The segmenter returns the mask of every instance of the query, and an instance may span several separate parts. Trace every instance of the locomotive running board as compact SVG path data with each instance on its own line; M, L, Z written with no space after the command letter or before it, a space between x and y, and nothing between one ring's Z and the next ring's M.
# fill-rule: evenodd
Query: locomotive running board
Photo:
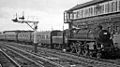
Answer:
M69 39L67 40L72 40L72 41L76 40L81 41L96 41L93 39L77 39L71 38L73 39Z

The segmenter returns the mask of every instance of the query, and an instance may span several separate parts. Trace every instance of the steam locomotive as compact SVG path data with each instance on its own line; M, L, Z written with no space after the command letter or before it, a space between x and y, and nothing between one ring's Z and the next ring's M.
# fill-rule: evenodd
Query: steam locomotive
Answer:
M81 30L74 31L72 32L72 36L70 37L68 37L68 47L69 47L68 49L69 51L77 53L79 55L90 56L94 57L93 56L98 58L105 57L110 57L108 58L112 57L116 57L115 56L117 53L117 49L113 43L113 40L111 39L111 35L109 31L104 29L104 30L97 31L94 29L95 30L87 29L79 29Z

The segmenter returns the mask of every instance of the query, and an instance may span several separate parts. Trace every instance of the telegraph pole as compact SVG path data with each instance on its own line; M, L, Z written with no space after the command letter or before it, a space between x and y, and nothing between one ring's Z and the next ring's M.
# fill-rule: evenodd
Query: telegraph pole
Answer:
M25 23L30 27L33 29L34 33L34 42L33 40L34 46L34 51L36 54L38 50L37 49L38 44L37 39L37 26L39 22L40 21L28 21L24 20L25 18L23 14L23 16L18 18L16 13L16 18L11 20L14 22L21 23ZM33 24L35 26L31 27L33 26L29 24Z

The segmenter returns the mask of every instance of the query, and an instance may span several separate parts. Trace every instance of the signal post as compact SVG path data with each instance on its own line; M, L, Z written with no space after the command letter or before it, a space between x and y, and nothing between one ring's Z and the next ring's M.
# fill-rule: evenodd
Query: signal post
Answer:
M23 15L21 18L20 16L18 20L17 15L16 13L16 18L11 20L14 22L21 23L25 23L30 27L33 29L34 33L34 42L33 40L34 46L34 52L37 53L38 52L37 48L38 44L37 39L37 26L39 22L40 21L27 21L23 19L25 19ZM33 24L35 26L31 27L33 26L29 24Z

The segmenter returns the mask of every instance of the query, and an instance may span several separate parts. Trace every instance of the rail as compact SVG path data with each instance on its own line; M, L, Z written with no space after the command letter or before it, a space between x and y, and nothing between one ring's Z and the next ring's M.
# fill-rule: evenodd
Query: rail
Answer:
M20 65L15 61L8 55L1 49L0 50L4 55L6 57L17 67L21 67L21 65ZM2 67L1 63L0 66L1 67Z

